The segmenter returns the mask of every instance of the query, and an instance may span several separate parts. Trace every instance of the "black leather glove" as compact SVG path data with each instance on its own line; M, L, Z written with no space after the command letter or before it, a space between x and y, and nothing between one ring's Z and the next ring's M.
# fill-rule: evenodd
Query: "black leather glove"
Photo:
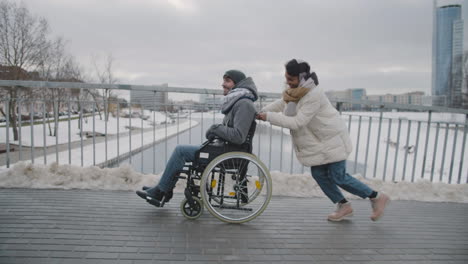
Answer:
M205 135L208 140L213 140L216 136L217 135L213 133L213 130L217 128L217 127L221 125L222 124L216 124L212 125L206 132L206 135Z
M216 135L212 133L207 133L206 136L207 139L211 141L215 139L216 137Z

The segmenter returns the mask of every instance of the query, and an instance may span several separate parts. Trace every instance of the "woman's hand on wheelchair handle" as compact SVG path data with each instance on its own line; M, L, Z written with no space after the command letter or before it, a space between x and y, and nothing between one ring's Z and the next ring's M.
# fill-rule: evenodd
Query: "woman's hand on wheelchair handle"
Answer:
M261 113L257 113L256 118L256 119L260 120L267 121L267 114L264 112L259 112Z

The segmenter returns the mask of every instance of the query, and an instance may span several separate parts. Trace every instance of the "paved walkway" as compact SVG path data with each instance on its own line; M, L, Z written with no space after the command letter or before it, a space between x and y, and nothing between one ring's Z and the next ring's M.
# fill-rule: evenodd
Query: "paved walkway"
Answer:
M403 201L392 201L386 215L380 222L369 221L370 207L367 200L354 200L355 215L352 221L337 223L328 222L323 218L333 208L326 199L274 197L266 211L261 216L249 223L237 225L220 222L206 211L201 218L195 221L185 220L178 207L183 194L179 194L164 208L155 208L128 191L48 190L0 189L0 263L219 263L431 263L468 263L468 204Z

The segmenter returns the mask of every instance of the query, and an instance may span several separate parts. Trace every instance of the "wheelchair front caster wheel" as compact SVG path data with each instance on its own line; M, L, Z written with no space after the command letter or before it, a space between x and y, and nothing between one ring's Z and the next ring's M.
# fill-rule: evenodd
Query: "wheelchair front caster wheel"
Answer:
M186 198L182 200L180 208L184 217L191 220L194 220L201 216L203 212L203 204L199 197L193 197L194 203L192 206Z

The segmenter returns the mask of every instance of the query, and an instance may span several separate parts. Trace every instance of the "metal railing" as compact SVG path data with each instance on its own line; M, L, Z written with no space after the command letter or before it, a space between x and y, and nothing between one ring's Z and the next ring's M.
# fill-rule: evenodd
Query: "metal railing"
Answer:
M46 164L53 162L83 166L117 166L128 164L138 171L145 173L160 173L174 147L179 144L201 144L204 140L204 132L211 124L222 122L222 115L214 111L206 112L203 105L155 104L150 107L138 106L139 102L130 102L126 105L119 101L62 99L62 100L2 98L0 103L6 111L6 120L0 124L0 144L4 142L5 153L0 154L0 165L8 168L18 161ZM387 181L415 181L423 179L433 182L455 183L462 184L468 182L468 164L465 154L467 142L468 110L424 106L391 104L367 101L331 99L339 110L342 103L361 105L371 110L366 112L342 112L342 117L347 124L354 148L348 159L348 170L352 173L358 173L367 178L375 178ZM293 145L287 129L276 127L260 121L253 141L255 153L270 169L288 173L310 173L309 169L299 164L295 158ZM0 81L0 86L11 85L33 88L108 88L130 90L148 90L156 92L175 92L213 94L222 94L221 89L201 89L161 86L112 85L18 81ZM17 109L23 109L23 113L17 113L18 140L13 140L12 121L9 117L10 104L15 104ZM260 93L260 100L256 102L258 110L265 105L265 98L280 98L280 93ZM108 121L101 121L98 111L110 112ZM57 127L56 136L48 136L48 130ZM46 109L53 109L55 114L49 115ZM112 106L112 110L103 108ZM405 112L393 112L392 109Z

